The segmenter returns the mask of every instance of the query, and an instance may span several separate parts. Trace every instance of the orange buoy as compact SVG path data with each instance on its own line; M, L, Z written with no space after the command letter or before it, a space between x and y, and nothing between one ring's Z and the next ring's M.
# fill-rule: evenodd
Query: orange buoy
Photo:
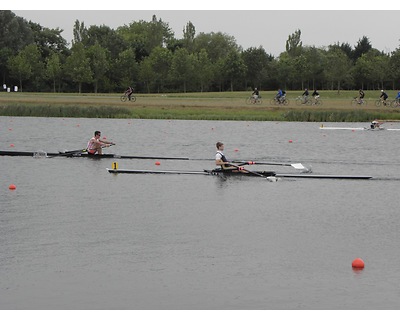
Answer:
M9 187L10 190L15 190L16 188L16 186L14 184L10 184Z
M360 258L355 258L357 259L353 260L352 265L353 268L361 269L364 268L365 265L363 260Z
M160 165L160 163L161 162L157 161L156 160L155 165Z

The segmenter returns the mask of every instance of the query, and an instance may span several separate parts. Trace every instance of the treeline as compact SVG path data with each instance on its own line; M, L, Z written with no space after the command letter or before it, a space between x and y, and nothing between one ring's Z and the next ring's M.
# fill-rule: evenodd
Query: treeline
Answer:
M323 48L302 45L300 29L287 37L286 50L277 57L267 53L262 46L243 49L232 36L220 32L202 33L196 34L195 26L189 21L183 28L183 38L176 38L168 24L155 16L148 22L141 20L113 29L105 25L88 27L76 19L73 29L73 38L71 46L61 35L62 29L50 29L16 15L11 11L0 11L0 72L4 84L11 87L17 86L23 91L50 92L84 92L105 93L120 92L133 85L136 92L149 93L178 92L229 91L251 90L256 87L262 90L275 90L279 88L287 90L301 90L305 88L324 90L356 90L397 89L400 78L400 48L390 53L385 53L373 48L368 38L364 35L353 48L349 43L336 43Z

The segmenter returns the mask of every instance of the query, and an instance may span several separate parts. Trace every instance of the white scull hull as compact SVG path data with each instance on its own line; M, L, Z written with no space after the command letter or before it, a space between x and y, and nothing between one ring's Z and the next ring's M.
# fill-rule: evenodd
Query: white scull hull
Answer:
M363 127L320 127L320 129L325 130L342 130L361 131L400 131L400 129L396 129L378 128L374 129Z

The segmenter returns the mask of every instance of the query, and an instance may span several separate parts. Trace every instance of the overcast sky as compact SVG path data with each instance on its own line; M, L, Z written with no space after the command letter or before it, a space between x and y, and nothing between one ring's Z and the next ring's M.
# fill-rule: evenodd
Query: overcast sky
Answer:
M359 7L348 5L349 1L336 0L334 4L321 4L317 1L299 1L287 0L272 4L264 4L268 1L251 1L247 3L236 4L221 0L204 0L197 3L178 5L171 1L154 1L148 4L134 4L138 1L119 1L116 9L114 3L95 4L96 11L78 5L80 1L70 0L67 4L52 4L38 6L33 2L13 2L10 8L5 8L13 11L16 15L40 24L44 27L64 29L62 36L71 43L74 22L78 20L84 23L86 27L93 25L105 25L114 29L138 20L150 21L154 14L168 24L174 33L176 38L182 38L184 28L189 21L195 26L196 33L222 32L234 37L237 43L245 49L262 46L267 53L277 56L285 50L285 44L289 35L300 29L303 45L322 47L337 43L348 43L353 47L357 44L358 40L364 36L368 37L373 47L383 52L391 52L400 46L399 10L400 4L385 5L385 11L377 10L370 5L363 4L361 12ZM230 5L221 5L221 1ZM120 11L122 7L128 10Z

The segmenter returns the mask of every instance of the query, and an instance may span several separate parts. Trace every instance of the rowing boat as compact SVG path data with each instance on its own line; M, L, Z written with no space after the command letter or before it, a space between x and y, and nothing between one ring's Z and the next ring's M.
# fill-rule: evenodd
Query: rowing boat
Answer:
M389 131L400 131L400 129L396 129L384 128L381 127L377 128L357 127L327 127L321 126L320 129L323 130L342 130L361 131L384 131L382 130Z
M261 177L268 178L272 177L279 178L300 178L323 179L371 179L371 176L355 175L333 175L311 174L303 174L277 173L273 171L258 171L236 170L224 170L218 169L198 171L165 170L142 170L120 169L113 169L107 168L107 172L114 174L182 174L205 175L223 176L251 177Z
M108 172L116 174L124 173L131 174L177 174L212 175L216 175L239 176L256 176L261 175L265 177L271 176L275 176L275 172L271 171L262 171L252 172L254 171L249 172L244 170L243 171L233 170L224 170L218 169L198 171L173 170L141 170L119 169L111 169L107 168Z
M41 151L34 152L18 151L0 151L0 156L18 156L41 157L62 157L77 158L75 157L84 158L93 158L100 159L105 158L110 159L108 158L129 159L147 159L170 160L190 160L186 157L166 157L144 156L128 156L113 154L100 154L102 155L97 154L93 155L88 153L84 153L78 152L74 153L69 151L56 153L49 153Z

